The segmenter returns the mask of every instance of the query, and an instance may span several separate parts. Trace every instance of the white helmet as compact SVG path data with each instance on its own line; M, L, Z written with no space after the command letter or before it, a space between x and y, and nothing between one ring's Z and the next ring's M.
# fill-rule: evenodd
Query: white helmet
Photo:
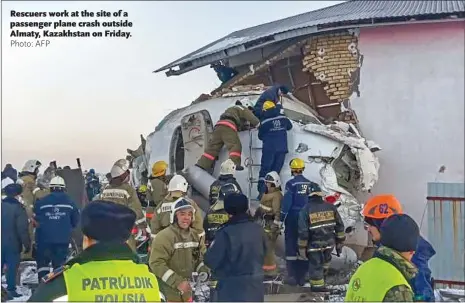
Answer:
M173 224L175 220L175 216L177 211L184 209L190 209L193 213L192 222L194 221L195 215L195 209L192 204L194 202L191 202L187 199L183 197L180 197L182 198L178 198L175 202L173 202L171 211L170 216L170 223Z
M276 171L272 171L268 173L267 173L264 179L266 183L270 183L274 184L276 188L282 187L281 186L281 181L279 175Z
M243 99L239 100L244 107L249 108L249 107L253 108L254 106L250 100L248 99L250 98L244 97L246 98L241 98Z
M41 162L37 160L27 160L22 169L22 172L27 172L34 173L40 168L41 164Z
M58 176L56 176L51 179L49 187L52 188L58 188L65 189L66 187L65 181L62 177Z
M116 178L122 175L129 170L129 164L127 160L125 159L119 159L121 160L117 160L112 167L110 173L112 178Z
M188 189L188 183L186 179L183 176L179 175L174 175L170 181L168 185L168 191L171 192L176 191L180 191L184 193L186 193Z
M236 166L234 162L230 159L228 159L222 163L220 169L220 175L234 175L236 170Z

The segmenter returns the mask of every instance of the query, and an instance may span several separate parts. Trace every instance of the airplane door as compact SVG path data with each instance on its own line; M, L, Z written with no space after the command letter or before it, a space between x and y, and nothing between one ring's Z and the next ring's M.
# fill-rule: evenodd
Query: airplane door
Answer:
M213 124L209 112L206 110L203 110L184 116L181 121L181 126L184 149L184 166L187 167L196 164L196 163L203 153L207 143L213 130Z

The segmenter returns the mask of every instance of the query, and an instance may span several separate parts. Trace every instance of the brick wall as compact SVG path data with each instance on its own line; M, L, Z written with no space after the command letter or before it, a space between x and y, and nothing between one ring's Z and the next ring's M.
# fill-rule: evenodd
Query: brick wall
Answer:
M354 77L359 71L359 60L360 56L357 48L358 36L345 32L325 35L316 37L304 46L305 56L303 60L304 72L313 73L316 79L324 84L324 89L329 99L334 102L342 102L348 99L354 89L359 89L353 87Z

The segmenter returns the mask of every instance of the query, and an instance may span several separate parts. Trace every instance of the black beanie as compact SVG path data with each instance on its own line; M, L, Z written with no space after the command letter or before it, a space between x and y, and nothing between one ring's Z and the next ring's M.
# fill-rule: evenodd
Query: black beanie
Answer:
M249 204L248 199L244 194L240 193L231 193L226 196L224 202L224 208L227 213L231 215L237 215L246 213L249 208Z
M98 200L90 202L82 211L81 216L81 226L83 234L92 239L102 242L118 242L123 243L129 239L136 220L136 216L135 212L125 206L107 201Z
M416 250L420 234L419 233L419 228L416 222L409 216L405 214L396 214L385 219L381 226L380 232L381 236L381 244L385 246L395 250L399 252L408 252Z

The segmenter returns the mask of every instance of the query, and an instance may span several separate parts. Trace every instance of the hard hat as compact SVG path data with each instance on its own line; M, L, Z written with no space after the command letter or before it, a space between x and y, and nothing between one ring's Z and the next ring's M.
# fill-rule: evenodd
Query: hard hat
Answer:
M252 103L249 99L250 98L243 98L240 100L239 101L242 105L243 106L247 108L253 108L254 105Z
M317 183L311 182L311 183L308 189L308 194L310 197L313 196L317 196L324 197L324 195L320 187Z
M66 188L65 182L63 178L59 176L56 176L51 179L49 187L52 188L59 188L63 189Z
M183 176L179 175L174 175L170 181L168 185L168 191L171 192L176 191L180 191L186 193L188 188L188 184L186 179Z
M268 173L265 176L264 180L266 183L270 183L274 184L276 188L281 187L281 181L279 175L276 171L272 171Z
M401 214L403 213L401 204L394 195L388 194L381 194L383 195L378 195L370 198L365 205L362 211L362 216L375 219L384 219L389 217L394 214Z
M183 209L189 209L191 210L193 214L192 221L194 221L195 215L195 209L192 204L189 200L183 197L182 197L173 202L170 215L170 223L172 224L175 222L176 212Z
M263 105L263 111L265 111L276 107L276 104L272 101L265 101Z
M305 169L305 164L304 160L303 160L299 158L295 158L290 161L289 165L292 171L293 170L301 170Z
M157 177L165 175L168 167L168 164L164 161L158 161L154 163L152 167L152 175L153 177Z
M28 160L24 165L22 171L23 172L27 172L34 173L40 168L41 164L41 162L37 160Z
M120 159L116 161L112 167L110 173L112 178L116 178L122 175L128 171L129 169L129 164L127 160L125 159Z
M146 185L142 185L138 188L138 192L141 193L146 193L147 190L147 186Z
M224 201L224 198L228 195L232 193L240 193L240 192L237 186L233 183L227 183L223 185L222 185L219 191L218 198L220 200Z
M234 162L230 159L226 159L221 165L220 170L220 175L234 175L236 170L236 166Z

